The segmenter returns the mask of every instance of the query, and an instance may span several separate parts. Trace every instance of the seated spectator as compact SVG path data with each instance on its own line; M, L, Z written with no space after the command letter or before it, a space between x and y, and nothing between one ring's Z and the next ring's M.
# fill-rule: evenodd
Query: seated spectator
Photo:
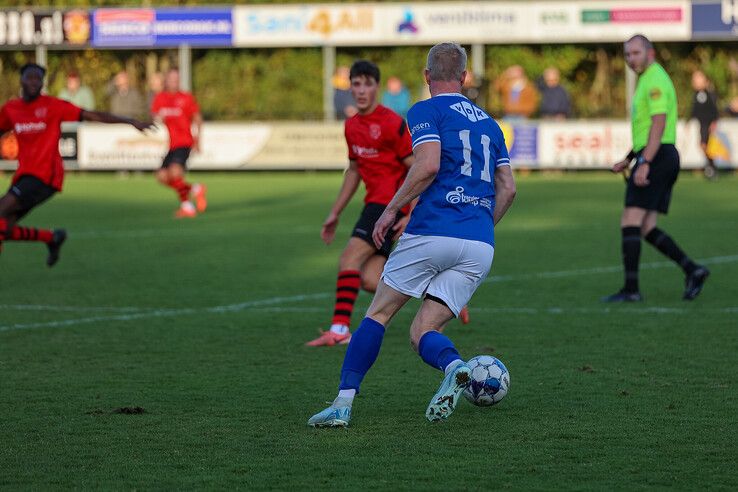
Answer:
M406 118L409 109L411 105L411 97L409 92L400 79L396 77L389 77L387 81L386 88L381 97L381 103L385 106L392 110L403 118Z
M88 86L82 84L79 73L74 70L67 72L65 84L65 88L60 91L58 95L59 98L68 101L85 110L95 110L95 105L94 96L91 90Z
M505 71L497 82L496 87L500 93L502 100L504 118L509 119L527 119L536 111L538 103L538 93L536 89L527 77L521 65L514 65L505 70Z
M164 90L164 75L160 72L153 72L149 78L148 83L147 104L147 108L151 108L152 103L157 94L158 94Z
M351 84L350 77L350 68L346 66L338 66L332 80L334 89L334 107L336 120L344 120L353 116L358 112L352 95L350 89Z
M569 95L565 89L560 84L560 73L558 68L550 67L545 69L541 78L538 84L538 88L541 95L541 102L539 110L541 117L545 119L553 119L560 120L565 119L571 116L571 103Z
M110 96L110 111L121 116L132 118L139 118L146 114L144 104L144 100L140 92L135 88L130 86L129 76L124 70L115 75L108 89L108 93Z

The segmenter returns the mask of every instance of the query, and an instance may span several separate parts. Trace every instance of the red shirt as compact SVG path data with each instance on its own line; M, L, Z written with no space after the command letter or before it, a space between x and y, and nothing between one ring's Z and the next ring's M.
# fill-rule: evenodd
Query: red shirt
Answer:
M0 130L14 130L18 143L18 168L13 179L14 184L22 175L33 175L48 185L60 191L62 187L64 175L63 161L58 149L61 132L61 122L66 121L80 121L82 109L66 101L51 96L41 95L29 103L20 98L11 100L0 108Z
M379 104L374 111L367 115L356 114L345 122L345 136L349 151L349 159L358 162L358 170L366 188L365 203L376 203L387 206L403 182L408 170L402 161L412 154L412 142L405 122L398 114Z
M194 97L191 93L179 91L174 93L165 91L157 94L152 102L151 113L156 116L162 119L168 130L170 138L170 149L174 149L180 147L192 147L194 143L191 128L194 116L200 111L199 107Z

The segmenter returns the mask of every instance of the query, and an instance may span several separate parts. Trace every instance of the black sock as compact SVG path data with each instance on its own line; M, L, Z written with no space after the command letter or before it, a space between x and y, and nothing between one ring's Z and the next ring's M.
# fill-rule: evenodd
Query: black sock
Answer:
M625 275L625 283L624 290L630 293L639 292L638 273L641 246L640 227L622 227L622 252Z
M661 230L655 227L644 238L663 254L671 259L679 265L684 271L688 275L694 272L698 267L679 247L671 237Z

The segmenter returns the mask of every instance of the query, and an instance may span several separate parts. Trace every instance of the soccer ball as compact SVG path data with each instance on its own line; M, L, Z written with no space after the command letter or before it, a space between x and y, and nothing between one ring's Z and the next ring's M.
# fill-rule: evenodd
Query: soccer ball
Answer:
M494 357L489 355L481 355L471 358L467 363L471 370L471 384L465 389L463 394L466 399L475 405L480 406L490 406L498 403L504 398L508 391L510 383L510 376L505 366L501 361Z

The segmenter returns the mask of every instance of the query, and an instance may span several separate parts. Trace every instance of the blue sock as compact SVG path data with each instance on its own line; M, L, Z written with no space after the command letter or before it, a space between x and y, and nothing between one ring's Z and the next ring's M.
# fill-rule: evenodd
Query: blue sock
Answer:
M371 318L365 317L362 321L358 329L352 336L342 366L339 390L350 389L354 389L359 393L359 387L365 375L376 360L380 350L385 330L384 326Z
M424 362L433 367L442 371L452 362L461 359L460 355L449 338L437 331L429 331L424 334L419 341L418 352Z

